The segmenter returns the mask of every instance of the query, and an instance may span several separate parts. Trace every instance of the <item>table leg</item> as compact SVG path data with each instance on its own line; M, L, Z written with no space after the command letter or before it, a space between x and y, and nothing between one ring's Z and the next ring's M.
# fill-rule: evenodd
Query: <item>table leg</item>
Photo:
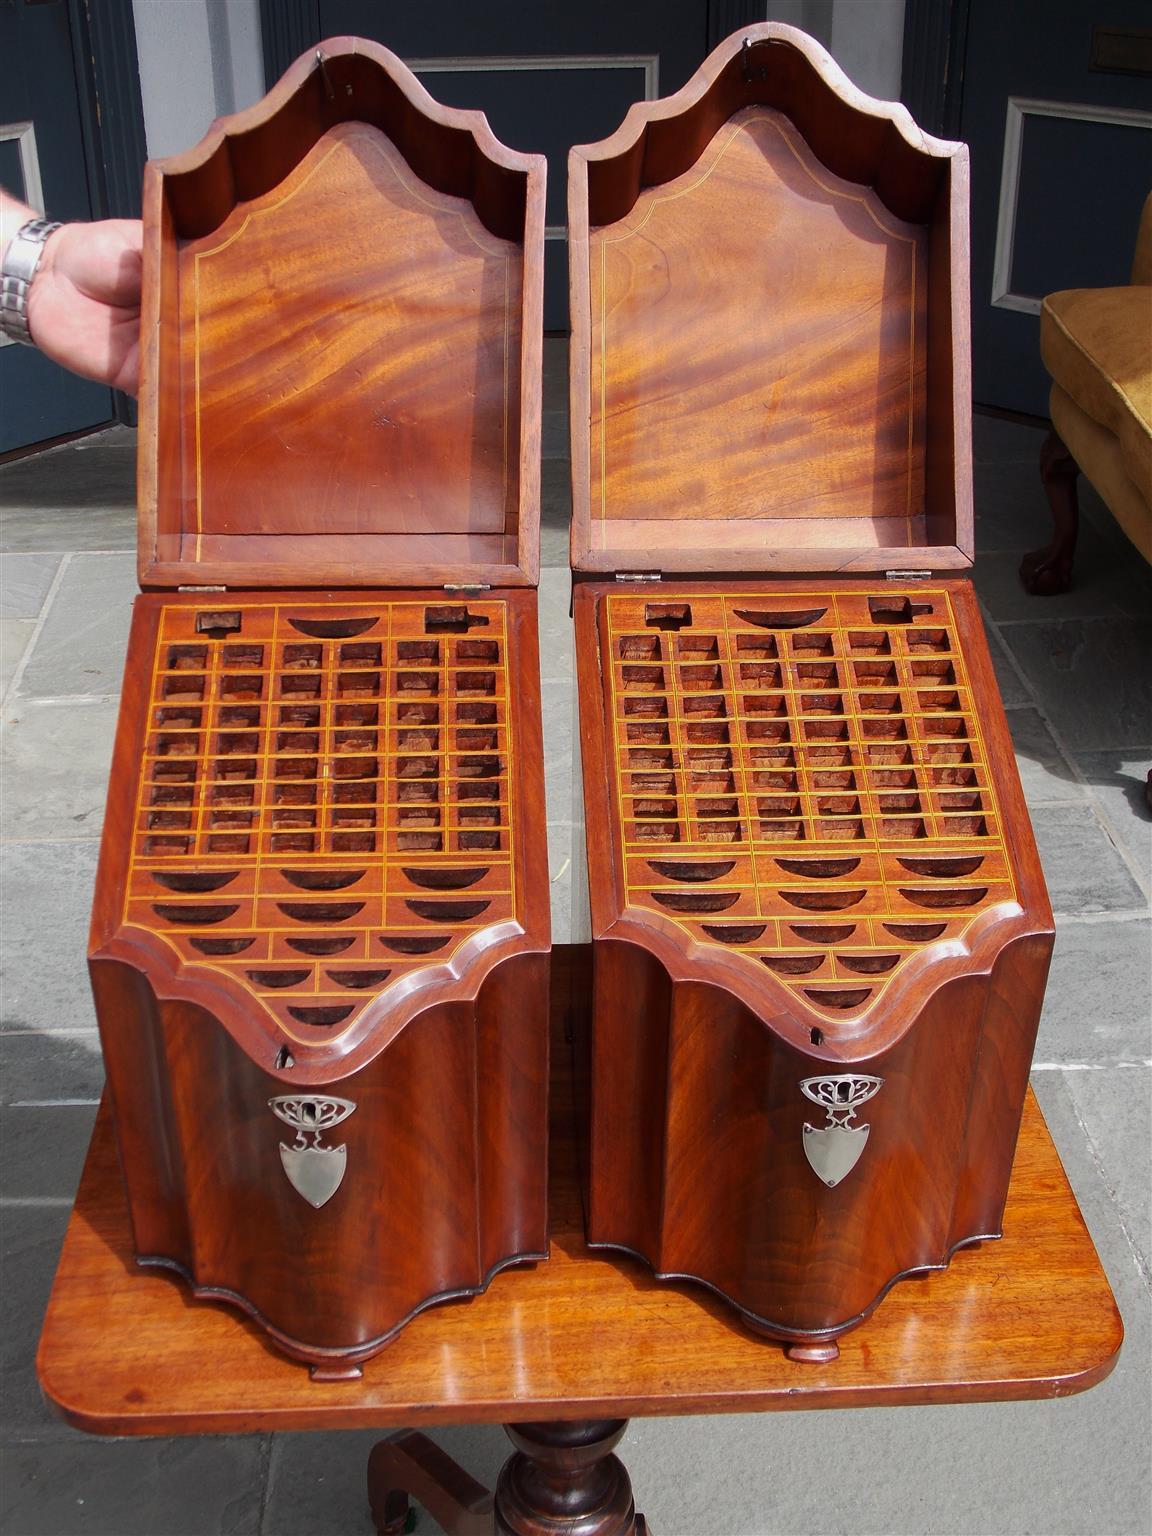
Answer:
M431 1514L449 1536L493 1536L493 1496L425 1435L404 1430L379 1442L370 1453L368 1465L368 1493L372 1516L378 1536L401 1536L407 1526L410 1495Z
M517 1449L501 1470L495 1498L425 1435L405 1430L380 1441L370 1453L368 1468L369 1503L378 1536L402 1536L409 1518L409 1496L423 1506L450 1536L650 1536L643 1516L636 1514L627 1470L612 1452L625 1431L627 1420L515 1423L504 1427Z
M1078 531L1077 464L1054 429L1045 440L1040 452L1040 471L1053 519L1053 539L1047 547L1024 555L1019 572L1021 583L1031 595L1051 595L1066 592L1069 587Z

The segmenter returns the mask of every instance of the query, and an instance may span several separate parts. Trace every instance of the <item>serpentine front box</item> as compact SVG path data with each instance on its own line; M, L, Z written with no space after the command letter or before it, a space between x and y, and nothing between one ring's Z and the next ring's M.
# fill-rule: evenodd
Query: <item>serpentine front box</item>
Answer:
M595 976L590 1045L589 1241L639 1254L661 1278L699 1281L730 1303L751 1329L786 1341L799 1356L825 1358L904 1273L946 1264L959 1245L998 1235L1052 943L1051 916L973 590L958 573L972 558L966 149L920 134L903 108L863 97L810 38L771 22L728 39L676 97L635 106L615 136L571 152L573 563Z
M480 115L440 108L398 60L376 45L341 38L300 60L260 105L215 125L198 148L146 170L139 576L95 904L90 965L139 1261L178 1270L200 1295L233 1302L316 1374L347 1374L431 1302L478 1292L502 1266L545 1256L548 906L536 606L544 161L501 147Z

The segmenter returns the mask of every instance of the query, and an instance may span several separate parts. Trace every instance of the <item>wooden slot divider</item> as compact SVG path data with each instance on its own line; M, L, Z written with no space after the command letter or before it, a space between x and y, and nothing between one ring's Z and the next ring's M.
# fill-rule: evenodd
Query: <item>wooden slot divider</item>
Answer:
M739 616L764 595L737 586L705 594L688 588L661 588L661 604L680 603L693 619L674 629L652 628L647 619L650 596L612 593L602 605L605 700L614 742L613 791L625 906L758 966L763 957L814 953L795 927L852 927L841 942L830 938L816 971L783 979L796 995L831 1022L851 1022L873 1008L922 944L895 936L888 927L945 918L936 942L956 942L991 907L1020 900L1003 839L997 796L950 594L942 585L882 594L894 611L904 602L929 609L906 623L879 623L870 610L868 593L816 586L789 591L785 608L824 614L802 625L762 628ZM699 859L722 852L748 871L730 907L707 911L717 887L684 884L653 870L649 860ZM777 858L818 861L851 854L860 866L825 881L780 867ZM689 740L694 723L715 727L714 779L715 793L700 790L703 745ZM821 983L853 984L849 1005L822 1005ZM964 854L982 861L975 871L948 882L946 858ZM974 802L980 833L949 813L956 794ZM650 728L651 771L636 768L647 756L629 729L646 720ZM934 782L935 769L963 768L964 790ZM745 941L714 930L722 923L764 926ZM781 840L765 835L764 822L794 824L798 836ZM910 872L900 857L940 863L943 874ZM766 711L755 706L756 665L776 687L760 690ZM629 715L629 700L653 699L651 712ZM732 826L731 839L718 840L708 824ZM763 636L762 645L741 651L740 640ZM690 711L693 697L707 707L697 718ZM893 954L897 961L885 971L878 964ZM770 721L779 731L757 734Z
M522 918L517 891L512 789L516 751L508 686L510 628L504 600L490 597L469 607L486 622L459 633L425 631L426 604L395 597L315 608L317 625L373 623L353 639L334 634L312 639L291 624L311 612L307 604L240 598L228 604L240 617L239 639L201 637L196 624L210 610L197 604L163 604L157 626L135 800L134 834L122 905L122 926L147 929L187 964L218 971L244 988L284 1027L301 998L350 1006L339 1025L346 1030L383 989L332 980L332 971L388 970L383 990L430 963L444 966L471 935L492 923ZM353 940L330 955L295 956L296 969L309 968L307 983L281 985L291 939L309 937L308 911L315 909L319 935ZM460 865L483 867L464 900L450 887L411 880L404 868L451 872ZM432 934L449 937L435 952L406 954L383 947L384 938ZM192 941L242 935L253 942L232 954L207 953ZM408 846L403 840L422 831L439 846ZM234 872L231 879L207 893L213 872ZM439 904L454 916L443 925L430 915ZM492 786L473 802L466 795L472 785ZM179 888L188 874L205 889ZM428 798L411 799L416 784ZM407 776L409 764L428 771ZM227 777L233 759L240 777Z

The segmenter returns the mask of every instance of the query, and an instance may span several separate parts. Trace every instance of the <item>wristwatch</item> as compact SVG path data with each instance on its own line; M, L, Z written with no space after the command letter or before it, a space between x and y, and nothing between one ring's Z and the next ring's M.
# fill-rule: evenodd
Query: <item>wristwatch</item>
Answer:
M0 264L0 334L26 345L34 345L29 331L27 313L27 299L30 287L42 256L45 243L53 232L62 227L60 223L37 218L25 223L11 240Z

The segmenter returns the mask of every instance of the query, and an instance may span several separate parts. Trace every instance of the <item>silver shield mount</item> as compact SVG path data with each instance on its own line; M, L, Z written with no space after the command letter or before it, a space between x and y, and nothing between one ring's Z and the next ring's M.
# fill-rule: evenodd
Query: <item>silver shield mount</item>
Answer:
M280 1120L297 1132L294 1144L280 1143L281 1161L289 1181L301 1196L317 1209L331 1199L341 1185L347 1167L347 1148L343 1145L333 1147L325 1146L321 1134L343 1122L356 1108L354 1101L327 1095L298 1095L277 1096L269 1100L269 1106Z
M820 1128L805 1122L803 1128L803 1144L805 1155L814 1172L829 1188L838 1185L856 1166L869 1137L870 1125L851 1125L858 1107L874 1097L883 1084L883 1078L861 1074L841 1074L806 1078L800 1081L801 1091L814 1103L825 1109L828 1122Z

